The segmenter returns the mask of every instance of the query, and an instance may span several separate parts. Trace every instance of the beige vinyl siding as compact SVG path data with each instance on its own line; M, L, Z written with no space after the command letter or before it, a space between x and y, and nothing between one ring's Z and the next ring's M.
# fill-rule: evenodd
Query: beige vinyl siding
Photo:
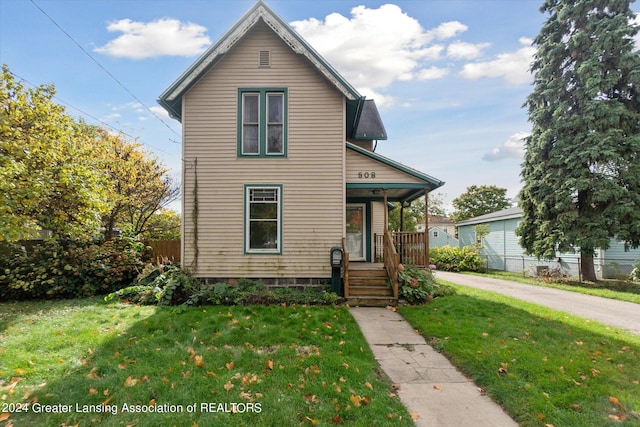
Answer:
M300 55L296 54L263 23L259 23L185 95L183 103L184 153L184 213L185 225L184 266L192 265L194 257L193 237L194 161L197 157L198 185L198 242L199 254L196 276L220 278L331 277L328 261L330 247L340 244L344 228L344 204L343 159L345 147L344 97ZM288 91L288 149L286 158L237 158L237 106L238 88L251 88L286 87ZM282 255L244 254L244 184L273 184L282 186ZM259 50L270 50L272 63L270 68L258 68L258 54Z
M366 183L370 184L377 183L409 183L424 184L424 181L368 157L352 150L346 150L346 183ZM369 177L359 176L359 172L365 173L369 173ZM376 174L374 179L371 174L373 172Z
M384 202L371 202L372 216L372 233L377 234L384 234Z

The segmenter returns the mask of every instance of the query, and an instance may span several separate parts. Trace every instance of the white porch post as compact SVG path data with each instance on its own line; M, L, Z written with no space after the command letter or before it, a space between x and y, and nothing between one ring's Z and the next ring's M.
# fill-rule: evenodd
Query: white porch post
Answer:
M425 263L425 267L429 268L428 267L429 263L429 233L428 206L429 204L428 189L425 188L425 226L424 245Z

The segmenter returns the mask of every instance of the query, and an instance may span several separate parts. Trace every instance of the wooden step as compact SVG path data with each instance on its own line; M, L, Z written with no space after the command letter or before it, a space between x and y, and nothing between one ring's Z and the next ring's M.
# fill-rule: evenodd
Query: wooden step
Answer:
M386 286L379 286L355 285L357 286L350 286L349 292L350 296L353 295L364 296L362 295L379 296L393 296L393 290Z
M349 270L349 296L346 301L351 305L384 307L390 305L396 305L397 301L393 296L393 291L388 285L388 276L383 264L361 263L355 263L350 265Z
M397 300L392 297L361 296L351 296L347 298L347 303L351 306L379 307L393 306L397 306Z
M369 277L354 277L350 276L349 279L350 286L366 285L371 286L375 286L386 287L388 281L387 277L377 277L373 278Z

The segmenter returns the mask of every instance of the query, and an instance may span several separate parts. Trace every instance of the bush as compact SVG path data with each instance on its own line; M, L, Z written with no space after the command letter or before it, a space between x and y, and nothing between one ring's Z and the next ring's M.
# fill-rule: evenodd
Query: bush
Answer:
M268 289L262 282L246 279L239 280L238 284L219 283L211 284L203 283L177 264L156 266L149 264L131 286L110 294L104 299L110 301L117 299L129 302L143 304L172 305L260 305L283 304L331 304L336 302L338 297L335 293L327 292L311 288L300 289L284 288Z
M102 244L71 241L45 241L34 245L28 250L23 247L14 245L5 245L0 263L0 298L17 300L26 299L48 299L86 297L109 293L131 283L142 269L149 254L144 247L128 241L109 241Z
M411 304L427 302L436 297L455 294L455 290L448 286L437 283L434 276L433 270L436 267L431 265L429 269L420 269L414 266L405 266L400 264L398 270L398 289L399 297Z
M430 260L439 270L456 272L467 271L481 271L484 267L484 263L477 248L467 246L463 248L447 246L430 249Z

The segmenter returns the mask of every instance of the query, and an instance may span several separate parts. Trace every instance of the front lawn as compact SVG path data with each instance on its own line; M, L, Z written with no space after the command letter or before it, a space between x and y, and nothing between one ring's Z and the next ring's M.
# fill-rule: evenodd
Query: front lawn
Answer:
M640 337L563 313L494 293L451 284L457 291L457 295L435 299L427 306L400 307L399 311L434 347L445 355L515 419L522 426L640 426Z
M47 426L208 425L363 425L413 425L412 420L381 373L357 325L345 307L287 306L206 307L179 309L104 303L99 298L63 301L0 303L0 420L17 427L37 425Z

